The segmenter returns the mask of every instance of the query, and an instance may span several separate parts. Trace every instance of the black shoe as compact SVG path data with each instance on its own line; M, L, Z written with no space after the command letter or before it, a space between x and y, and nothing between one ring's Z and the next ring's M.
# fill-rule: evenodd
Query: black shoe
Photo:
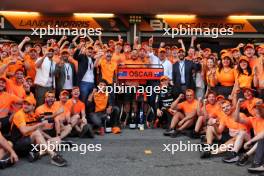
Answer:
M231 152L228 154L229 155L223 158L223 162L228 163L233 163L238 161L239 159L239 157L237 153L235 152Z
M71 148L73 144L73 141L67 140L61 140L61 144L69 146L69 148Z
M94 133L91 126L89 124L85 124L87 125L83 126L83 128L80 134L79 133L79 137L84 138L85 137L94 138Z
M242 154L239 158L239 159L237 163L238 166L245 166L248 162L249 160L249 156L246 154Z
M30 151L28 155L28 157L27 157L29 162L33 162L39 159L40 157L40 153L38 152L34 152Z
M176 138L178 136L179 132L180 131L174 130L173 134L172 132L170 136L172 138Z
M201 159L210 158L211 156L211 152L209 151L202 151L200 157Z
M13 162L12 164L11 160L9 156L5 156L4 158L0 160L0 169L4 169L13 165Z
M206 135L201 135L200 137L201 143L207 142L206 141Z
M264 165L253 163L251 167L249 169L248 167L248 172L251 173L255 173L264 172Z
M62 167L67 165L67 161L60 155L57 154L55 155L51 158L51 162L54 166L55 165L59 167Z
M196 139L200 138L200 134L196 132L193 130L191 136L191 138Z
M176 131L172 129L168 129L162 134L165 136L169 136L175 132Z

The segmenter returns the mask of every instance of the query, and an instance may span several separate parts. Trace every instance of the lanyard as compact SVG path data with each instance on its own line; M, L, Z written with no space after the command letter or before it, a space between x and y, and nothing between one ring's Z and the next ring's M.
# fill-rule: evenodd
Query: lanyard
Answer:
M185 64L183 60L183 64L180 64L179 62L180 72L181 76L183 74L183 70L185 66Z

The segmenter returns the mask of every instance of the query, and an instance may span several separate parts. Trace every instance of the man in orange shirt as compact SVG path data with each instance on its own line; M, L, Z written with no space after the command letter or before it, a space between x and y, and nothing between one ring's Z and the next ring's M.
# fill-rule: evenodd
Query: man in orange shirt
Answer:
M204 148L201 154L201 158L207 158L211 156L212 154L216 155L224 152L229 151L229 155L223 159L224 162L229 163L237 162L239 158L238 154L239 150L243 147L243 143L249 140L250 138L250 128L248 124L245 124L237 122L237 118L247 119L247 116L244 115L246 114L240 113L240 104L234 105L237 107L233 107L231 102L227 100L226 99L222 105L222 109L224 113L224 114L220 119L220 124L218 127L213 124L212 124L207 128L206 137L207 137L207 141L206 141L210 146L209 150L206 150L206 152ZM229 134L228 139L224 144L219 147L215 148L217 149L212 148L212 144L214 139L220 140L223 139L224 132L225 128L229 128Z
M244 48L244 52L245 56L249 59L249 63L252 70L257 64L258 59L255 55L255 51L254 46L255 45L251 44L248 43Z
M209 92L207 97L203 102L203 106L201 107L199 107L198 111L200 115L197 120L194 131L193 132L194 137L199 137L200 134L205 132L205 130L206 126L209 121L215 121L217 118L217 112L219 107L218 107L216 99L216 94L213 92Z
M39 119L43 119L43 120L47 119L49 122L49 123L44 130L46 130L43 132L47 133L47 137L49 138L57 136L58 137L62 136L61 135L59 130L58 131L58 127L60 124L58 124L58 120L54 120L57 118L64 118L60 116L64 116L64 107L60 106L60 104L54 102L56 101L55 94L53 91L48 91L45 95L45 103L37 108L36 110L36 114L38 118ZM57 126L57 129L55 127Z
M256 98L254 97L253 93L253 89L249 88L244 88L243 91L244 97L246 100L242 103L241 104L241 109L247 110L249 114L249 116L251 116L255 117L256 115L255 108L253 107L255 107L257 102L261 100L262 99ZM262 108L264 108L264 104L262 104Z
M120 128L118 127L119 123L119 119L120 111L118 107L114 106L112 97L109 94L106 89L107 83L105 80L101 80L97 86L99 90L95 89L93 91L89 96L88 98L88 102L90 102L91 107L94 106L95 111L89 115L89 118L95 127L100 129L100 134L103 135L104 133L104 127L105 122L109 122L109 126L113 127L112 130L113 133L120 133Z
M66 108L69 113L67 116L69 116L69 123L74 131L73 130L73 134L75 132L77 133L79 137L83 137L87 136L91 138L95 137L94 136L91 126L87 123L85 108L85 104L79 99L80 94L80 90L79 87L73 87L72 92L72 98L67 101L65 105Z
M173 118L171 122L169 131L167 131L163 134L166 135L170 135L171 137L175 137L182 131L190 127L194 124L197 117L197 114L198 102L195 98L194 91L191 89L187 89L185 93L186 100L180 103L178 102L184 98L184 94L180 94L178 98L171 104L171 111L174 112L175 112ZM176 112L174 111L177 110Z
M0 113L0 122L1 130L4 135L8 134L10 127L10 117L9 115L11 111L12 105L13 104L18 103L22 103L22 99L14 95L10 94L6 92L6 78L2 77L0 77Z
M47 121L45 120L41 122L37 123L36 121L36 117L34 113L36 102L32 97L26 97L23 103L23 108L17 112L12 120L11 132L12 140L13 144L14 142L14 148L19 154L24 155L28 153L30 154L30 161L36 160L38 157L47 153L50 155L51 159L51 163L59 167L66 166L67 162L66 160L52 150L50 150L48 146L45 151L40 151L35 149L32 149L32 144L37 144L48 145L48 141L45 138L42 131L45 126L47 125Z
M114 80L114 78L117 68L117 64L116 62L112 60L113 52L111 48L108 48L106 52L105 57L101 58L101 59L98 64L99 65L95 65L95 67L99 67L101 71L102 76L103 77L101 78L106 80L108 84L112 84Z

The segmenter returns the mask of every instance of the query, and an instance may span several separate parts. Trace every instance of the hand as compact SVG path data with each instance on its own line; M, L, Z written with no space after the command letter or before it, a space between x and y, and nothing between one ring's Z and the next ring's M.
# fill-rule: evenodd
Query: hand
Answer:
M239 98L237 102L238 106L239 105L244 101L244 98Z
M149 38L149 45L152 46L153 44L154 39L153 38L153 34L151 38Z
M109 106L106 110L107 115L108 114L111 114L112 112L112 106Z
M73 104L75 105L77 103L76 99L73 98L72 101Z
M18 157L16 153L14 152L10 153L11 164L12 163L16 163L18 161Z
M157 116L160 117L162 116L163 112L159 109L157 109Z
M96 93L97 91L97 89L95 87L92 92L92 94Z
M202 45L198 44L195 46L199 49L202 47L200 46Z
M183 40L182 39L178 39L178 43L183 43Z
M263 100L260 100L256 102L256 106L261 106L263 104Z
M249 141L244 144L244 149L249 149L252 144L251 141Z
M207 104L208 100L206 99L204 99L203 102L205 104Z
M139 39L140 38L136 36L134 39L134 44L138 44Z
M245 46L243 43L239 43L238 47L241 48Z
M63 36L62 39L65 40L67 39L67 36Z
M193 39L191 40L196 40L198 38L195 36L190 37Z
M177 111L171 108L169 108L168 110L173 116Z
M181 100L182 98L183 100L185 96L183 96L185 95L181 93L178 98Z
M29 41L31 40L27 35L24 39L24 41L28 42Z
M160 44L160 48L163 48L165 46L165 42L161 42Z

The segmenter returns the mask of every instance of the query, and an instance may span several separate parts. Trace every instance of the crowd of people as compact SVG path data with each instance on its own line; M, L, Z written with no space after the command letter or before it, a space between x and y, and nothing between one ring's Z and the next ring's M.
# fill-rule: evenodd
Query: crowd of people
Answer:
M28 157L30 162L35 161L47 154L51 157L51 163L57 166L66 166L67 162L63 156L52 150L40 151L32 151L32 144L40 144L45 145L49 142L72 144L66 137L87 137L92 138L96 135L103 135L110 132L117 134L124 128L161 128L165 130L164 135L174 138L181 134L189 134L193 138L201 138L201 143L209 145L218 144L232 144L233 148L224 147L207 150L201 149L201 158L207 158L224 152L228 153L222 160L227 163L236 163L240 166L246 165L251 157L255 154L249 171L264 171L264 106L263 102L264 92L264 44L257 46L241 43L233 48L227 48L218 53L213 52L210 48L202 48L196 41L196 37L192 37L190 48L186 48L182 39L177 40L177 45L168 46L162 41L159 47L153 48L154 40L152 36L148 41L142 42L136 37L133 44L126 43L119 35L118 40L109 40L107 44L102 42L101 36L95 41L91 38L74 37L71 41L64 35L60 40L50 39L45 43L37 43L26 37L19 43L0 43L0 129L0 167L4 168L18 162L18 157ZM106 87L119 82L117 75L118 67L135 64L135 68L147 68L153 65L161 65L164 71L159 80L147 80L143 82L136 80L125 80L124 85L138 87L139 85L163 88L167 90L147 96L143 93L131 92L116 94L106 91Z

